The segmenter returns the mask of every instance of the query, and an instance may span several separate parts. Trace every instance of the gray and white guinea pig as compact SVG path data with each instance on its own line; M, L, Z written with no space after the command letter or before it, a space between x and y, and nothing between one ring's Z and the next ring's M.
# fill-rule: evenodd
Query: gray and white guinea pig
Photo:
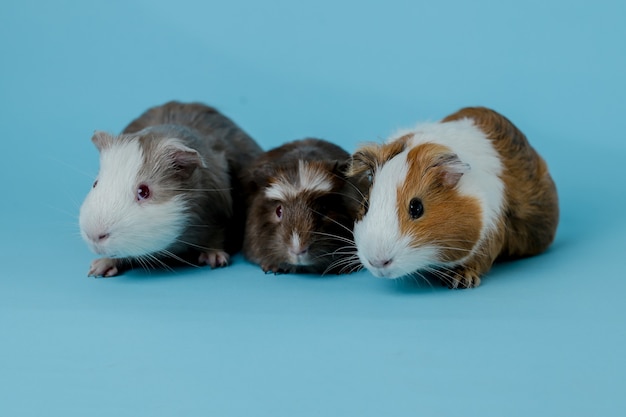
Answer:
M451 288L476 287L495 260L531 256L544 251L554 239L559 217L557 191L545 162L531 146L522 132L503 116L487 108L463 108L439 122L422 124L411 130L400 132L382 145L366 145L355 152L350 170L351 177L369 180L366 201L355 222L354 236L360 262L376 277L394 278L426 272L438 277Z
M343 258L353 256L352 229L354 218L360 202L356 195L356 188L346 180L345 171L348 166L350 155L340 147L324 140L310 138L290 142L267 152L258 158L249 170L249 182L248 211L243 248L244 255L251 261L260 265L265 272L282 273L300 272L305 273L347 273L348 262Z
M105 257L93 261L88 274L92 276L113 276L130 267L168 267L173 263L207 264L213 267L228 265L230 255L240 248L243 236L244 204L240 177L242 169L263 152L261 148L244 132L231 121L214 109L199 103L182 103L173 101L148 110L124 129L123 133L117 136L97 131L91 139L100 152L100 168L98 176L80 208L79 224L82 236L92 251Z

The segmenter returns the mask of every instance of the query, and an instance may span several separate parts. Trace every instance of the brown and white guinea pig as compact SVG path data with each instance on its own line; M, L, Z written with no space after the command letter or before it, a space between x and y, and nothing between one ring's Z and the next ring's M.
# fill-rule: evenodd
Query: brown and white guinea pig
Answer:
M348 273L345 258L354 255L352 240L352 226L360 201L357 197L356 188L346 180L345 172L349 163L350 155L340 147L324 140L309 138L290 142L267 152L255 161L249 172L249 187L248 210L243 249L244 255L251 261L260 265L265 272L282 273L298 272L307 273Z
M100 171L80 210L79 223L82 236L92 250L103 257L92 262L89 272L90 276L113 276L132 266L152 267L166 266L172 262L207 264L213 267L228 265L230 255L239 249L243 238L244 206L240 178L241 170L262 152L261 148L244 132L229 119L210 107L197 103L182 103L173 101L150 109L128 125L120 136L97 131L91 139L100 152Z
M353 155L350 175L369 182L366 201L354 225L354 236L360 262L376 277L394 278L425 272L438 277L452 288L476 287L496 259L509 259L534 255L544 251L554 239L559 216L557 192L545 162L531 146L522 132L503 116L487 108L463 108L439 122L422 124L411 130L401 132L382 145L365 145Z

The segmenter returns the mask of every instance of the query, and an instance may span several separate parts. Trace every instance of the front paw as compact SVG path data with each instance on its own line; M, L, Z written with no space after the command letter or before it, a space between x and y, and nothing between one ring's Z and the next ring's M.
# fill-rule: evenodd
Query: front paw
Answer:
M88 272L88 276L93 277L111 277L115 276L119 274L118 266L118 262L116 259L106 258L100 258L95 260L91 262L90 268Z
M449 276L449 279L447 280L448 288L453 289L459 289L474 288L480 285L481 281L480 277L476 271L466 268L456 268Z
M200 253L198 260L198 263L201 265L207 264L212 268L220 267L224 267L228 265L230 260L229 254L224 251L220 250L213 250Z
M263 271L267 274L273 273L274 274L278 274L283 273L279 266L270 264L268 263L264 263L260 265Z
M276 275L295 272L295 268L285 267L285 265L281 265L283 266L267 263L262 263L260 266L265 273L268 274L272 273Z

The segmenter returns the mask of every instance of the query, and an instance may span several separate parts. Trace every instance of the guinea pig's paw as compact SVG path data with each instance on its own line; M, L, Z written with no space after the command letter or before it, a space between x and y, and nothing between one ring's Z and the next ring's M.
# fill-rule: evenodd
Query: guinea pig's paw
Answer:
M92 262L89 269L88 276L93 277L112 277L118 275L119 271L117 267L117 262L115 259L107 258L100 258L93 261Z
M284 273L285 271L282 269L277 265L275 265L267 263L262 263L261 266L262 270L267 274L275 274L275 275Z
M480 285L481 280L477 272L471 269L467 268L460 267L453 271L453 273L449 275L449 282L447 282L449 289L459 289L474 288Z
M229 254L224 251L218 250L211 250L204 252L200 253L198 260L200 265L206 264L213 268L220 267L224 267L228 265L230 258Z

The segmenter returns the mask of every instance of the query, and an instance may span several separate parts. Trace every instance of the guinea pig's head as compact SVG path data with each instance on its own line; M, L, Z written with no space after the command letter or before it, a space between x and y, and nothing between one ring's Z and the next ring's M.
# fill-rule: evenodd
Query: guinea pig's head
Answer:
M333 260L333 256L338 249L348 245L352 237L353 212L349 211L345 198L346 185L345 174L346 162L328 161L307 161L300 160L266 171L262 168L255 173L260 186L250 209L249 217L255 224L251 231L254 235L255 244L262 245L266 263L279 266L283 269L292 270L302 267L322 272Z
M354 226L354 236L360 261L375 277L396 278L433 268L444 268L460 262L469 255L481 234L481 207L476 199L462 194L459 190L459 184L470 169L469 165L463 162L447 147L433 143L424 143L411 146L411 134L383 145L366 145L355 153L350 170L350 176L365 178L369 185L366 200Z
M96 132L92 139L100 153L100 169L96 180L81 206L79 220L81 235L93 252L109 257L140 257L164 250L174 243L187 225L187 202L182 191L183 185L198 166L203 166L203 161L197 151L186 146L177 138L157 138L155 133L124 134L116 137L103 132Z

